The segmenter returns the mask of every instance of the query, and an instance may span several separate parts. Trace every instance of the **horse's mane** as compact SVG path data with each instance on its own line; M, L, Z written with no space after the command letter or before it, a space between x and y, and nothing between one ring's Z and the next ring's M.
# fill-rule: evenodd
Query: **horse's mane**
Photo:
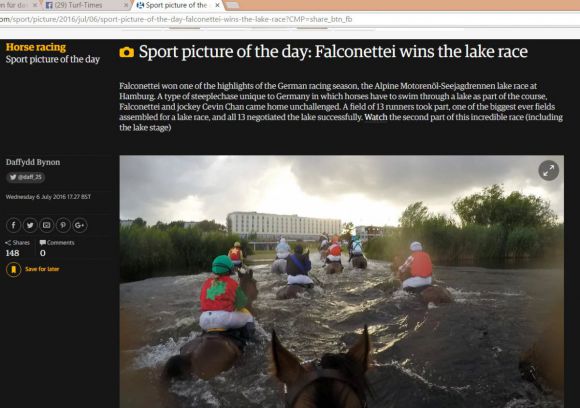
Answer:
M320 364L323 368L336 369L341 371L347 375L357 387L360 391L372 393L370 386L366 378L365 371L361 365L350 358L344 353L337 354L325 353L320 360Z
M248 293L247 289L254 289L256 292L256 297L258 292L256 279L248 275L241 275L240 278L240 286L244 292L248 295Z
M353 391L362 393L372 395L372 390L366 378L363 368L344 353L338 354L332 354L328 353L323 355L320 361L320 367L327 369L335 369L344 373L346 377L350 379L354 387ZM315 391L309 398L311 405L320 408L345 406L345 400L347 394L336 395L335 389L333 387L335 384L335 380L322 378L316 381Z
M252 285L257 287L257 280L252 277L250 277L246 275L242 275L242 276L240 279L240 285L244 285L244 286L248 285Z

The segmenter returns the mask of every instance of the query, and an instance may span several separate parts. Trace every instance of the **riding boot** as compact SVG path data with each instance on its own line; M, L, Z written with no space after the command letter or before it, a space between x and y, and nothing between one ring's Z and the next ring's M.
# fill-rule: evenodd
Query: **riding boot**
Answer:
M247 341L252 341L255 335L255 323L253 322L249 322L244 326L240 329L241 338L242 337Z

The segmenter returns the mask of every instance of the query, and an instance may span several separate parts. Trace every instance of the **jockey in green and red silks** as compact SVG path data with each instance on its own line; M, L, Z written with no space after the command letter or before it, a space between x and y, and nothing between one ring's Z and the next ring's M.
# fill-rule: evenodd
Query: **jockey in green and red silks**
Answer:
M253 316L244 308L248 303L248 299L236 280L231 277L234 265L230 258L224 254L215 258L212 264L212 268L213 276L207 279L202 286L200 297L200 304L202 313L200 317L200 325L203 329L208 331L217 330L225 330L239 328L243 327L247 323L253 321Z

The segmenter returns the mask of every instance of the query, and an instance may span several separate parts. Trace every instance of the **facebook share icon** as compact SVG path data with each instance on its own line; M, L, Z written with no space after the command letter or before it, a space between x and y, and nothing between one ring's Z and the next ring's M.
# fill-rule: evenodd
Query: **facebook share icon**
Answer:
M21 227L21 221L18 219L13 217L13 218L8 219L6 223L6 230L10 233L16 233L20 231Z

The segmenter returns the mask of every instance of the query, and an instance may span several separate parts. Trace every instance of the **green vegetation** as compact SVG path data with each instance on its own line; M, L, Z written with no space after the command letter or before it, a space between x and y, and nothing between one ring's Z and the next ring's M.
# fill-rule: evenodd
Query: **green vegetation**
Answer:
M352 236L354 231L355 231L355 227L353 223L351 222L345 222L342 227L342 233L339 238L341 240L345 240L350 242Z
M365 248L366 255L370 258L391 260L396 255L403 256L409 253L409 244L413 241L420 241L436 262L453 262L461 260L471 260L521 258L563 257L564 225L555 223L557 218L547 202L538 197L514 192L506 195L501 185L492 185L475 194L456 200L453 204L454 211L459 218L459 222L440 214L431 214L421 201L409 205L401 215L399 227L386 228L385 236L373 239L366 243Z
M235 241L240 241L244 255L251 255L251 250L246 241L234 234L227 234L212 221L199 223L190 228L185 228L183 222L175 222L168 224L159 223L149 228L142 219L136 219L130 227L120 227L120 256L121 282L140 280L155 276L185 274L211 270L211 262L218 255L227 254Z
M547 202L538 197L514 192L506 195L501 186L493 185L475 194L457 200L452 204L459 221L439 214L432 214L422 202L412 203L401 215L399 227L385 227L385 237L371 239L365 245L365 252L368 258L392 260L395 255L404 256L409 253L409 243L420 240L435 262L448 263L464 260L497 260L511 258L563 258L564 225L555 223L557 219ZM191 227L185 227L183 222L158 223L150 228L143 219L137 218L130 227L120 227L120 254L121 278L123 282L144 279L155 276L195 273L210 270L213 258L221 254L227 254L235 241L240 241L245 255L252 255L252 250L247 240L242 240L238 235L226 233L226 227L213 221L203 221ZM274 251L260 251L255 258L274 258ZM313 254L317 251L318 243L300 243ZM343 225L344 236L350 236L354 226L350 222ZM297 242L290 242L292 250Z

